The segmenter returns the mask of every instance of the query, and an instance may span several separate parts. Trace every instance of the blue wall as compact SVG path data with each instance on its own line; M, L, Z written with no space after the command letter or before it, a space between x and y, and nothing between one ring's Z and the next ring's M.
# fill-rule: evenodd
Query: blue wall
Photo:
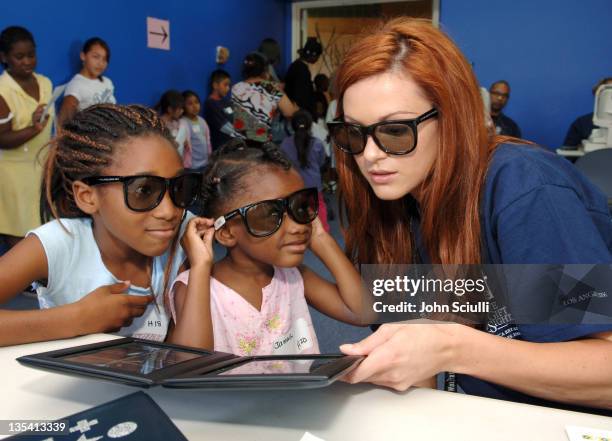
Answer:
M83 42L89 37L96 35L106 40L111 47L111 62L106 74L115 82L117 100L122 103L154 104L164 90L171 88L184 89L190 88L204 95L209 73L217 67L214 60L216 45L227 46L231 52L230 60L225 67L236 81L240 78L240 68L243 57L249 52L255 50L264 37L273 37L284 46L285 30L284 2L279 0L178 0L174 2L163 0L50 1L34 0L25 3L3 0L0 15L0 29L15 24L26 26L34 35L38 48L38 72L50 77L54 84L65 83L80 67L78 55ZM171 51L148 49L146 45L146 16L170 20L171 34Z
M612 0L590 0L581 2L572 0L514 0L510 1L474 0L441 0L441 28L449 33L475 67L476 73L482 85L488 88L493 81L507 79L512 88L510 101L504 111L521 126L524 137L546 146L557 147L561 145L568 127L576 117L592 111L594 102L591 88L601 77L612 76Z

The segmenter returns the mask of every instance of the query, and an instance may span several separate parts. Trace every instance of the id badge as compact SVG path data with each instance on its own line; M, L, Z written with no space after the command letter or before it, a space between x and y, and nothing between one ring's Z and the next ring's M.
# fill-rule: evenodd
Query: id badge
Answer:
M273 349L272 353L275 355L281 355L301 353L302 352L313 347L313 342L308 325L305 319L301 318L295 321L288 333L282 335L273 342Z

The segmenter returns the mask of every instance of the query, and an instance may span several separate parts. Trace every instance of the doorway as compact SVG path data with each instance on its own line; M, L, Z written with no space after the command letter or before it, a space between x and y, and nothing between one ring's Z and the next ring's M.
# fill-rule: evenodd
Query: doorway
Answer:
M322 73L330 77L343 58L344 54L357 37L366 29L374 26L382 21L399 16L407 16L431 19L434 25L438 27L439 19L439 6L440 0L405 0L401 1L377 0L319 0L315 1L300 1L292 4L292 61L298 57L297 52L302 46L308 37L317 37L323 47L323 52L318 62L313 65L309 65L312 76Z

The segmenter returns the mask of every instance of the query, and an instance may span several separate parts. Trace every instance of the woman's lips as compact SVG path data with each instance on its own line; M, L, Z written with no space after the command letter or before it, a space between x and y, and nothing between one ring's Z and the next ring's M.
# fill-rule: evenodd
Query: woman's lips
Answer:
M372 182L378 184L386 184L390 182L394 179L398 172L394 172L377 170L376 171L372 170L367 172Z

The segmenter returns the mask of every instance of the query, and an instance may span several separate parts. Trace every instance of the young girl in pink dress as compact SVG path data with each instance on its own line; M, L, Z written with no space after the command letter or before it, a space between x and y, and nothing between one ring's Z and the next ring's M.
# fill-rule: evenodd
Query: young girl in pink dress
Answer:
M215 153L204 173L204 217L191 220L183 241L192 268L178 276L171 290L169 301L173 318L180 316L185 308L201 310L198 320L180 327L204 348L244 355L310 354L320 352L307 304L332 317L347 323L360 324L361 300L360 278L356 270L317 218L318 200L316 188L305 188L302 178L278 148L271 143L253 147L237 139ZM308 248L328 267L337 284L331 283L301 264ZM227 249L225 257L213 264L212 237Z

